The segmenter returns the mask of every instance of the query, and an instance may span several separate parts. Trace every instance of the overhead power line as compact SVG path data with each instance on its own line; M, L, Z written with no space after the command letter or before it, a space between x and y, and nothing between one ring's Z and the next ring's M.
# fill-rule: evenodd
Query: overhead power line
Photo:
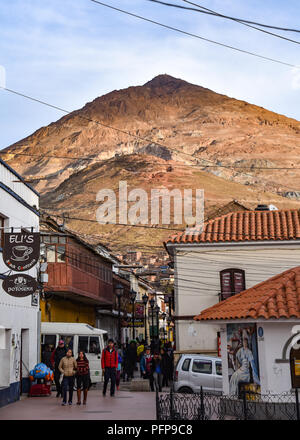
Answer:
M230 20L238 23L245 26L253 29L270 35L296 44L300 44L300 42L275 33L268 31L257 26L264 26L254 22L255 26L242 19L237 18L225 15L204 7L200 5L186 0L181 0L189 4L196 6L196 8L188 7L159 0L147 0L149 1L170 7L178 8L179 9L192 11L213 16ZM267 26L271 28L273 26Z
M252 25L245 22L244 20L224 15L212 10L192 2L185 0L181 0L197 7L197 9L180 5L175 4L166 2L159 0L147 0L149 1L170 7L173 7L185 10L195 11L196 12L210 15L222 18L228 19L232 21L236 22L245 26L256 30L270 35L296 44L300 44L300 42L283 36Z
M269 28L277 30L293 32L300 33L300 29L297 29L282 27L271 25L260 23L255 21L251 21L239 18L224 15L216 12L201 5L192 2L187 0L182 0L183 2L191 4L197 6L197 8L200 8L209 12L213 15L216 15L221 16L225 18L229 18L233 20L237 20L245 23L257 25L262 27Z
M94 3L111 9L139 19L165 28L186 35L208 42L239 52L247 54L256 57L269 61L284 65L291 67L298 67L297 65L291 64L280 60L265 56L252 52L242 49L213 40L203 37L193 33L188 32L178 28L168 25L162 23L130 12L119 8L117 8L97 0L88 0Z

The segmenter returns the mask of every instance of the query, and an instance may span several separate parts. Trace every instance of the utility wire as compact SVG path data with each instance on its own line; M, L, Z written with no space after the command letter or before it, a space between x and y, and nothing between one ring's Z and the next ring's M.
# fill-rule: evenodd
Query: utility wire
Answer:
M292 32L300 33L300 29L296 29L290 28L280 27L272 25L269 25L253 21L251 21L239 18L228 16L218 13L198 4L193 3L190 1L186 0L182 0L183 2L191 4L197 6L197 8L200 8L209 12L213 14L211 15L216 15L220 16L234 20L237 20L245 23L257 25L263 27L268 28L285 31Z
M242 49L229 45L194 34L172 26L167 25L133 13L127 11L119 8L117 8L97 0L88 0L97 4L125 14L148 22L182 34L218 45L236 51L266 60L291 67L298 67L298 66L276 59L268 57L252 52Z
M224 15L210 9L201 6L189 1L181 0L192 5L197 6L199 9L188 7L183 6L162 1L158 0L147 0L149 1L160 4L170 7L173 7L185 10L189 10L218 17L228 19L236 22L245 26L256 30L270 35L296 44L300 44L300 42L274 33L260 28L247 23L244 20Z

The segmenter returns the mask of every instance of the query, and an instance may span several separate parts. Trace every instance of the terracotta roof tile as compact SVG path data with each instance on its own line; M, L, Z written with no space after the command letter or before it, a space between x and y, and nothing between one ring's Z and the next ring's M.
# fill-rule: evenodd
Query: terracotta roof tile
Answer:
M193 319L198 320L216 320L220 319L225 320L245 318L263 318L267 319L274 318L291 318L293 317L300 318L300 266L290 269L236 295L233 296L203 311Z
M283 210L279 211L240 211L227 214L208 221L204 225L202 233L198 227L194 227L194 234L186 234L184 231L169 238L166 243L192 243L225 242L256 241L269 240L273 241L280 240L293 240L300 239L300 210Z

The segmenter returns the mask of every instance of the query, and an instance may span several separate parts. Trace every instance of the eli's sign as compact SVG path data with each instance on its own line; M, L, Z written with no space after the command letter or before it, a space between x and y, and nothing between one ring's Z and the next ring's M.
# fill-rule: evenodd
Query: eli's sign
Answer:
M27 271L37 264L39 259L40 251L40 237L39 233L31 233L23 229L20 233L4 233L3 260L7 267L14 271L19 272Z

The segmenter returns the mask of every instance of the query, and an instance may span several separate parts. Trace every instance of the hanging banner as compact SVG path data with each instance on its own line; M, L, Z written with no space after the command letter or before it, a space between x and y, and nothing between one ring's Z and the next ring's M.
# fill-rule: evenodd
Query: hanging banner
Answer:
M38 284L36 280L32 277L28 275L22 274L11 275L6 277L3 282L2 286L4 291L10 295L16 297L25 297L34 294L38 288Z
M134 307L134 323L135 327L144 327L144 309L145 307L143 303L136 301ZM130 320L127 325L128 327L132 327L132 320ZM132 310L132 303L131 305L131 312Z
M36 265L39 259L40 253L40 233L31 233L25 230L20 231L22 232L16 233L13 232L4 234L3 260L7 267L14 271L19 272L27 271Z

